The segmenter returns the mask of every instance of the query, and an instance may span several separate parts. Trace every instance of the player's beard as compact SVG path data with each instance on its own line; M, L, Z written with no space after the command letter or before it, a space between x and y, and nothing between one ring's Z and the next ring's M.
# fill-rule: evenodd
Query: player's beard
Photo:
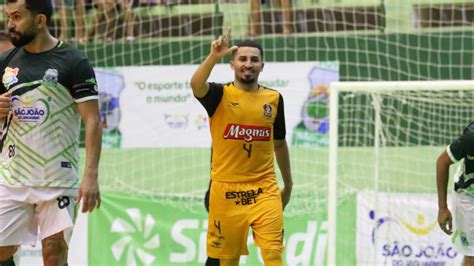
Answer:
M239 81L245 84L251 84L255 82L258 75L255 75L257 74L253 72L249 74L244 74L240 76Z
M11 41L13 45L17 47L21 47L28 44L36 37L37 33L36 31L32 30L26 31L22 33L19 32L12 29L10 31L9 29L10 37ZM16 34L14 35L16 36L12 36L12 33Z
M248 78L244 76L240 78L240 82L247 84L251 84L255 82L255 78L254 76L250 77L248 77Z

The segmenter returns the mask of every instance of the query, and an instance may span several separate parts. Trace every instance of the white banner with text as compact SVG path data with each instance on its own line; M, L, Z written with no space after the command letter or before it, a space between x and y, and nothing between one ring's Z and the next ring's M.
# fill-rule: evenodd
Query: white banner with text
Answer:
M151 147L210 147L209 121L206 111L194 97L190 85L190 80L198 65L179 65L177 66L144 66L122 67L110 69L96 69L101 105L101 112L104 122L104 146L120 148ZM292 63L268 63L260 75L260 84L279 91L284 96L287 131L287 141L294 146L327 146L328 117L327 104L329 93L328 89L330 82L339 80L338 62L294 62ZM233 81L234 73L228 64L218 64L214 68L209 79L212 82L227 83Z
M437 223L437 194L405 193L380 193L360 192L357 196L357 222L356 249L357 265L385 265L404 266L415 265L461 265L463 255L456 252L456 248L451 242L451 237L443 233Z

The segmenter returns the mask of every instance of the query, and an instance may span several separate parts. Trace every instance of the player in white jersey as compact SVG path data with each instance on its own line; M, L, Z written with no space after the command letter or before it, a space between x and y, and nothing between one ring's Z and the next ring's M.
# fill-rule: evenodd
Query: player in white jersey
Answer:
M449 176L449 166L453 163L463 160L455 176L455 192L453 196L455 222L456 224L453 240L456 244L458 252L464 255L464 266L474 266L474 122L471 122L464 130L463 134L459 138L449 145L445 151L438 157L436 170L437 174L438 206L439 204L438 221L441 228L446 234L451 235L453 230L452 222L453 218L451 213L447 206L447 188Z
M21 245L35 245L37 238L41 239L44 265L67 265L68 242L72 232L75 204L82 201L82 212L89 212L100 206L100 195L98 181L98 168L101 146L101 127L98 103L98 94L94 71L85 56L76 49L53 37L49 32L47 26L52 14L51 0L7 0L4 8L9 35L15 47L0 56L0 65L2 72L2 82L0 86L0 146L1 150L0 169L0 266L15 266L14 254ZM86 160L84 174L81 183L78 176L79 154L79 137L81 117L85 127Z

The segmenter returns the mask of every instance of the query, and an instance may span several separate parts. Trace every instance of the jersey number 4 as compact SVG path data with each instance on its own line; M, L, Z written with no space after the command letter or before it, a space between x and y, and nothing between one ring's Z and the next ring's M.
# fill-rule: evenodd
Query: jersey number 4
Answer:
M249 158L251 157L252 145L253 144L249 144L248 147L246 143L244 143L243 146L243 150L247 152L247 157Z

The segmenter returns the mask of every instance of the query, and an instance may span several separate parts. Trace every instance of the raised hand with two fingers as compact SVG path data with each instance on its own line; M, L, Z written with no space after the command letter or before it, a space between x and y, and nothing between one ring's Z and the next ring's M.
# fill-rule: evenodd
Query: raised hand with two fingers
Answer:
M226 32L225 36L220 35L217 39L212 42L211 47L211 55L218 56L216 57L222 58L238 49L238 47L236 46L228 47L230 42L231 36L231 27L229 27Z

